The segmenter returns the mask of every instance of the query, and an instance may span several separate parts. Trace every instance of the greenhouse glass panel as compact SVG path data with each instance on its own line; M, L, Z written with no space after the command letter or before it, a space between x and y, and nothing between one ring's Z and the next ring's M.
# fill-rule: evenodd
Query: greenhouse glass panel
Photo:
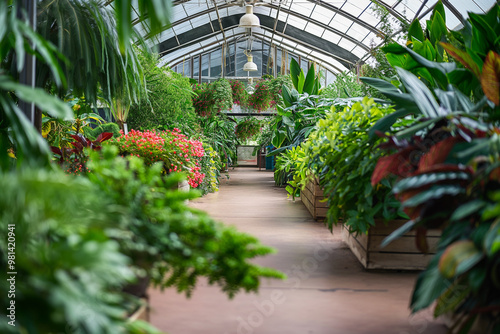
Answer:
M193 56L193 77L194 79L198 79L199 75L199 73L200 61L199 56L195 56L194 58Z
M201 64L202 76L204 77L208 77L209 75L209 69L210 55L208 54L203 54L201 60L202 58Z
M222 68L221 70L222 61L221 63L221 58L222 54L221 49L217 49L219 50L213 51L210 55L210 77L212 78L216 78L221 76Z

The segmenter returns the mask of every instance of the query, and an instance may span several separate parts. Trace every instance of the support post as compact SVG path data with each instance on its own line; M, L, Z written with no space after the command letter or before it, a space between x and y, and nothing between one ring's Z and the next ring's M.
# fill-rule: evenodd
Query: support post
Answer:
M26 53L24 61L25 63L23 69L19 75L19 79L20 83L28 86L35 87L36 57L33 55ZM36 31L37 1L29 0L20 0L17 14L20 19L28 18L31 28ZM35 110L35 105L32 103L28 103L23 101L19 101L19 107L23 112L31 123L35 125L38 130L41 131L41 112ZM34 49L34 44L30 46Z

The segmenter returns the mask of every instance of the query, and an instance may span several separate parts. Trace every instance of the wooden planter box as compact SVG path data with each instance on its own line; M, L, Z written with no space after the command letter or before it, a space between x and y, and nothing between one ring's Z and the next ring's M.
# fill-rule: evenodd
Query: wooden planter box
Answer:
M149 307L148 303L146 299L141 299L141 305L133 314L128 317L128 320L131 322L138 320L142 320L148 322L150 321Z
M437 245L441 235L441 230L429 230L427 233L427 242L429 246L429 254L423 254L417 249L415 239L415 232L411 231L383 248L379 246L385 238L395 230L407 222L403 220L391 221L386 225L380 220L376 220L376 225L370 228L367 234L351 235L343 225L342 228L342 239L346 243L365 269L404 270L422 270L426 268L430 260L435 254Z
M308 182L304 190L301 191L300 196L301 200L304 204L312 216L316 220L320 220L325 218L328 210L328 205L326 201L321 201L325 199L323 191L320 187L317 178L315 178Z

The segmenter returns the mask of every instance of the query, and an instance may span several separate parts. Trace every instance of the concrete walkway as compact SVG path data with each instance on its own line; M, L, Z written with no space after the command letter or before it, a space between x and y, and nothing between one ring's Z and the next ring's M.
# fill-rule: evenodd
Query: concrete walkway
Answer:
M219 193L209 195L196 201L193 205L208 212L218 220L258 237L262 243L276 248L278 253L258 260L259 264L275 268L288 274L288 281L263 280L259 294L239 294L231 301L216 287L201 281L190 300L170 289L163 291L149 290L152 305L151 323L169 334L376 334L445 334L447 329L438 321L433 320L430 310L411 316L408 308L410 296L417 274L392 272L366 272L341 240L339 230L335 228L333 236L323 224L314 221L301 202L287 199L286 190L274 187L272 172L249 168L240 168L230 172L230 179L222 185Z

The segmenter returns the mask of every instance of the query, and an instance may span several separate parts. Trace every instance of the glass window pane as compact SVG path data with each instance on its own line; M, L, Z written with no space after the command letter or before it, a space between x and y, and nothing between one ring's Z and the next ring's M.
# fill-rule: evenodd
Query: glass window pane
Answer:
M214 78L219 77L220 77L221 73L221 58L222 54L221 49L215 51L210 54L210 77Z
M209 54L205 54L203 55L202 56L202 64L201 62L202 76L204 77L208 77L209 75Z
M199 73L199 56L195 56L193 59L193 78L198 79Z

